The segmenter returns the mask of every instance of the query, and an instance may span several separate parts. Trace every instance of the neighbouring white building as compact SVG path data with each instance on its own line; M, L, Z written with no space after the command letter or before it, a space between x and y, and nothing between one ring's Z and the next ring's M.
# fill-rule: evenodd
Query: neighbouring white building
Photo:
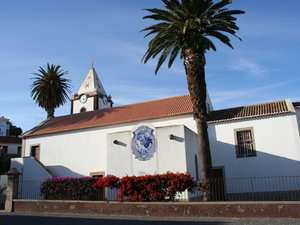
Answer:
M2 116L1 118L0 116L0 155L5 154L17 154L21 155L21 147L22 141L20 138L16 137L9 136L9 132L10 128L9 119L6 118Z
M9 137L10 126L9 119L6 118L2 116L0 118L0 188L6 187L7 183L7 176L2 174L4 174L9 170L10 166L10 158L13 157L20 157L21 153L22 139L18 137L10 136ZM0 190L0 209L4 203L5 199L6 192L5 189L3 193L2 194Z
M9 127L8 122L10 120L6 118L2 116L1 118L0 116L0 136L8 136Z
M200 179L198 147L196 128L192 113L192 104L189 95L185 95L127 105L112 107L113 103L111 96L107 95L94 68L91 68L78 91L71 100L71 114L52 118L44 122L23 135L22 158L14 159L12 164L23 173L21 179L40 179L51 176L66 177L95 176L104 176L110 174L118 176L133 175L160 174L168 171L175 172L190 172L196 179ZM234 178L282 176L300 176L300 141L299 137L300 103L294 103L289 100L284 100L260 104L220 110L213 110L211 101L208 96L207 103L209 113L208 128L214 174L215 178ZM249 189L238 189L231 183L225 183L227 193L242 192L247 192ZM255 184L256 191L266 191L266 185L259 182ZM278 188L271 186L268 190L278 190Z

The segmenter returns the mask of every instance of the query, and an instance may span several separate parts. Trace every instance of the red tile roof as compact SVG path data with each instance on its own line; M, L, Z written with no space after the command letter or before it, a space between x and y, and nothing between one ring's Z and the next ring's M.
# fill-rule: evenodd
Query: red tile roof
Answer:
M51 118L50 120L46 121L41 125L24 135L25 136L33 136L52 133L84 129L104 126L128 123L132 122L148 120L188 114L192 113L192 104L189 95L178 96L164 99L156 100L134 104L87 112Z
M234 108L213 111L209 113L208 123L212 123L229 121L243 119L253 118L267 116L282 114L292 112L293 110L294 109L290 109L289 104L288 106L287 100L280 100L282 101L270 102L266 103L247 106L238 107Z
M92 128L134 122L163 118L188 114L192 114L192 103L189 95L178 96L169 98L156 100L134 104L87 112L51 118L50 120L46 120L43 124L24 134L24 137L76 130ZM262 104L219 110L210 112L208 123L222 122L227 121L251 118L257 117L274 115L291 112L286 101L284 99L283 101L273 102Z
M0 137L0 143L3 144L20 144L22 143L22 139L17 137L1 136Z

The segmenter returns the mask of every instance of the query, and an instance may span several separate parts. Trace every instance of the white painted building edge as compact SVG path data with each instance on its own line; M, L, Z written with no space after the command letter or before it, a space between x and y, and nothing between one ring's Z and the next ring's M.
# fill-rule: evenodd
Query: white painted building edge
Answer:
M7 146L7 154L18 154L18 150L20 146L21 149L21 144L17 144L5 143L1 143L0 141L0 146L3 145L3 146Z
M233 121L226 123L209 124L209 133L211 149L214 167L225 167L225 177L271 176L281 176L300 175L300 154L299 131L296 114L290 113L288 114L244 120ZM25 156L29 156L31 146L36 145L40 145L41 151L41 162L63 176L88 176L92 172L107 171L107 135L111 133L131 131L139 122L133 123L123 124L69 132L32 137L27 137L24 141ZM257 157L236 158L235 149L234 130L248 127L253 127L254 131L254 136L257 153ZM191 114L169 118L163 118L155 120L143 121L151 124L157 128L171 126L180 124L185 126L196 133L196 126ZM279 168L275 167L281 162L284 166Z

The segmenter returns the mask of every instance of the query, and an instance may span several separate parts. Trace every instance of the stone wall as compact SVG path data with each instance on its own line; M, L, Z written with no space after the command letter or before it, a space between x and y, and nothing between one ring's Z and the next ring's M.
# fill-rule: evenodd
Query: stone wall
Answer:
M216 203L212 202L208 203L198 202L175 202L157 203L153 202L147 203L115 202L73 201L61 201L45 200L41 201L37 200L14 200L14 212L36 212L57 213L80 214L115 215L113 216L142 216L169 217L238 217L275 218L300 218L300 202L222 202Z

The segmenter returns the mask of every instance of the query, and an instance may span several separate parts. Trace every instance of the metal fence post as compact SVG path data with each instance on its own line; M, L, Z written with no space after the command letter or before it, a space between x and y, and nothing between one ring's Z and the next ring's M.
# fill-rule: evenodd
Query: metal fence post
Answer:
M9 176L8 177L6 193L5 210L5 211L10 212L14 211L13 210L13 199L17 199L18 197L18 191L19 177L20 173L16 168L12 168L5 174Z

